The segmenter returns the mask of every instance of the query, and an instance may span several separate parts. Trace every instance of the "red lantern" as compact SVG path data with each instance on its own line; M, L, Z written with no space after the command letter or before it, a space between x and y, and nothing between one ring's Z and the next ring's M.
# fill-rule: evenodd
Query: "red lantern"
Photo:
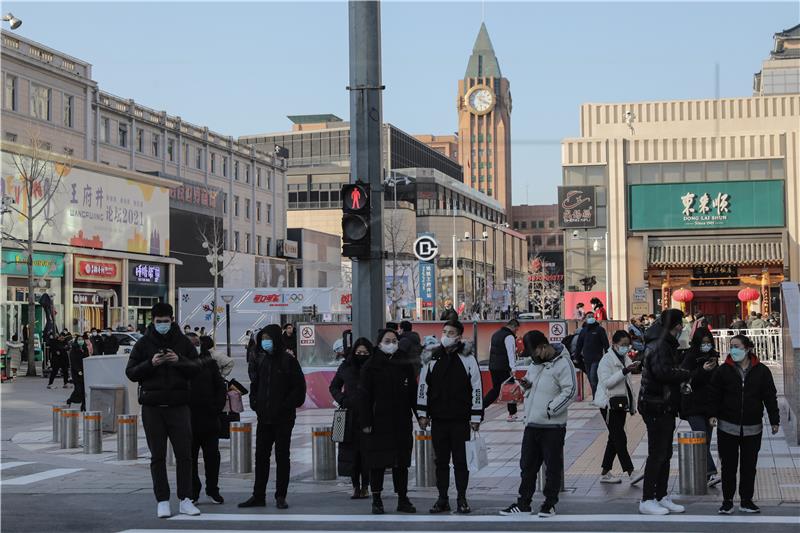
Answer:
M748 302L757 300L760 296L760 292L754 288L748 287L743 289L738 292L738 299L742 302Z
M684 288L678 290L673 293L672 297L675 301L683 303L693 301L694 295L692 291Z

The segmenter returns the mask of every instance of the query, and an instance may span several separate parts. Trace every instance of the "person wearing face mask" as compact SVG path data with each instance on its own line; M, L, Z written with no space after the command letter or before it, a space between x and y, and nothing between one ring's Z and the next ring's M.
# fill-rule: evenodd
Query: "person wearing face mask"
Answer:
M597 371L599 363L603 356L610 347L607 332L599 323L593 312L589 312L586 316L585 324L578 338L574 356L577 360L582 362L588 376L589 381L593 396L596 394L598 380Z
M711 424L717 426L717 442L721 468L723 503L719 510L719 514L733 514L733 498L736 492L737 466L739 471L739 511L747 513L759 513L760 509L753 501L758 454L761 446L763 430L763 413L766 409L773 436L779 431L780 417L775 384L770 369L760 362L753 350L754 343L745 335L735 335L730 342L730 354L712 377L709 393Z
M138 400L141 406L141 417L151 456L150 468L157 502L157 516L164 519L170 516L170 489L167 477L166 464L167 444L171 443L175 456L178 500L180 514L199 515L200 511L192 504L191 453L192 439L190 401L190 384L192 377L200 371L196 349L174 321L172 305L160 302L152 307L151 314L153 318L144 335L132 348L126 368L127 378L139 384Z
M191 380L190 402L192 433L192 494L191 498L194 503L198 501L202 486L199 475L198 461L201 448L203 454L206 485L205 492L214 504L223 504L224 500L220 493L218 484L220 465L219 441L220 431L220 415L227 399L227 386L221 375L218 367L208 350L207 337L199 337L193 333L186 334L197 351L200 370Z
M90 341L92 345L92 353L98 355L103 355L103 340L99 332L96 328L92 328L90 335Z
M398 496L397 512L415 513L416 509L408 498L408 474L413 446L413 419L416 402L416 374L413 366L407 358L398 355L398 336L393 330L384 329L379 332L374 353L363 365L359 382L360 400L359 425L364 435L362 440L365 462L370 471L370 486L373 498L372 514L381 514L385 513L382 497L384 474L386 468L391 468L394 489Z
M503 384L513 379L513 372L516 366L516 334L520 325L516 319L512 319L492 335L490 342L490 350L489 367L492 383L492 388L483 399L483 406L484 410L497 400ZM507 405L508 415L507 422L513 422L517 420L517 404L510 401Z
M627 448L627 437L625 431L625 422L628 414L633 415L637 411L630 374L639 372L640 364L632 362L628 354L631 349L631 338L627 332L621 330L614 333L611 347L601 359L598 369L598 390L593 402L600 410L608 429L609 434L602 462L601 483L620 483L621 479L611 473L615 457L618 458L623 471L627 473L629 482L635 484L643 479L643 473L636 473Z
M350 476L353 487L353 494L350 499L365 499L369 497L369 470L365 464L359 420L360 403L359 388L359 381L362 368L371 355L374 348L368 339L362 337L356 340L345 359L338 368L329 388L332 397L338 406L347 409L346 433L344 442L339 443L337 467L340 476Z
M551 344L541 331L529 331L523 338L525 354L533 359L525 376L519 383L525 391L525 426L520 457L521 479L517 501L501 511L500 515L512 515L530 511L538 473L544 462L546 474L543 493L545 498L538 512L538 517L545 518L554 516L562 481L561 477L564 465L564 444L569 405L574 401L577 391L576 373L568 352L562 344Z
M707 453L707 479L709 487L714 486L720 482L710 446L713 430L709 420L708 391L712 377L717 370L719 355L715 348L713 337L709 330L704 328L697 328L690 342L690 348L685 354L681 367L690 372L691 393L681 395L681 417L687 421L693 431L702 431L706 433Z
M639 505L639 513L650 515L665 515L671 513L681 513L685 511L684 507L673 502L667 492L670 469L670 461L673 451L672 445L676 419L680 404L680 384L691 378L689 372L679 367L678 340L683 328L684 313L677 309L668 309L663 312L657 322L646 331L645 337L646 347L643 360L641 384L638 401L638 409L647 427L648 445L648 453L642 485L642 499Z
M276 485L275 500L277 509L288 509L286 500L290 475L290 451L291 437L296 417L296 409L302 406L306 397L306 384L303 372L297 359L286 350L282 340L282 330L278 324L270 324L257 333L253 357L248 366L248 372L251 380L250 403L258 418L256 437L255 477L253 494L248 500L239 504L240 508L266 506L266 490L269 476L271 452L274 444L276 465Z
M113 335L107 330L102 333L103 351L104 355L116 355L119 349L119 341L116 336Z
M69 363L67 342L65 336L61 333L57 334L53 334L48 343L50 355L50 369L49 382L46 388L51 389L57 374L60 370L63 380L63 388L68 388Z
M85 411L85 393L83 367L83 360L90 356L88 348L89 343L88 339L88 335L76 336L76 337L70 349L69 356L70 370L74 387L72 393L66 402L68 406L74 403L80 403L81 407L81 411Z
M417 411L420 427L425 430L430 420L436 467L436 483L439 494L438 499L430 510L431 514L451 511L448 495L450 472L450 459L452 455L457 493L457 512L464 515L471 512L466 496L469 478L465 444L470 438L470 429L478 432L483 410L480 368L474 355L465 355L465 346L462 340L463 326L459 321L447 321L443 328L440 347L433 353L432 358L422 369L419 380L417 400Z

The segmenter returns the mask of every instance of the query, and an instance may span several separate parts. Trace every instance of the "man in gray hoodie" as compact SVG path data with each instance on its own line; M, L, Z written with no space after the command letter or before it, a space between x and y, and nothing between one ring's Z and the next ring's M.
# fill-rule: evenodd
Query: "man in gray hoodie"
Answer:
M545 500L537 514L542 518L554 516L562 480L564 443L569 404L575 399L577 388L575 369L567 351L562 344L551 344L541 331L529 331L523 338L526 356L532 356L532 362L525 377L519 383L525 390L525 428L520 459L521 477L518 500L500 512L501 516L531 511L531 503L538 473L543 462L547 470L544 491Z

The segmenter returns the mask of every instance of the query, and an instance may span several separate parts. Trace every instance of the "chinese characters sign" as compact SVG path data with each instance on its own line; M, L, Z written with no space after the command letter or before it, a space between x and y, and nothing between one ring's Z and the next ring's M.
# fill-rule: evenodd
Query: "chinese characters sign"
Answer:
M784 227L784 182L780 180L741 181L630 185L629 193L630 230L687 229L724 228Z
M121 261L113 259L89 257L74 255L74 281L97 281L107 283L121 283L122 279L121 270Z
M419 261L419 292L422 308L432 308L435 300L435 264L431 262L425 262Z
M595 186L560 186L558 189L558 219L560 228L592 228L596 227L596 207Z
M717 265L713 266L693 267L692 277L695 278L734 278L738 276L738 267L730 265Z
M183 184L170 191L169 195L171 199L175 200L196 206L207 208L216 209L217 205L217 199L219 192L210 188L196 186L188 184Z
M33 267L34 275L38 277L44 277L55 278L64 276L64 256L60 254L45 253L33 253ZM2 250L2 264L0 267L0 274L15 276L27 276L28 273L27 254L19 250L7 249Z
M151 285L165 284L166 280L164 275L166 268L162 265L138 263L130 262L130 282Z

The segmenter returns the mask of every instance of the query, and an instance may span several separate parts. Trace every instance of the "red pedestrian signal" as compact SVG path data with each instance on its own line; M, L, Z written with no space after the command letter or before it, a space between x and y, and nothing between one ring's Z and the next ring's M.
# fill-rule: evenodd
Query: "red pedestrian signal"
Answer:
M342 255L351 258L368 258L370 253L370 207L368 190L366 184L358 182L354 184L347 184L343 186L341 192L343 216L342 221L342 236L343 242Z
M344 203L343 208L344 210L361 212L368 204L368 197L366 187L360 184L348 184L343 187L342 196Z

